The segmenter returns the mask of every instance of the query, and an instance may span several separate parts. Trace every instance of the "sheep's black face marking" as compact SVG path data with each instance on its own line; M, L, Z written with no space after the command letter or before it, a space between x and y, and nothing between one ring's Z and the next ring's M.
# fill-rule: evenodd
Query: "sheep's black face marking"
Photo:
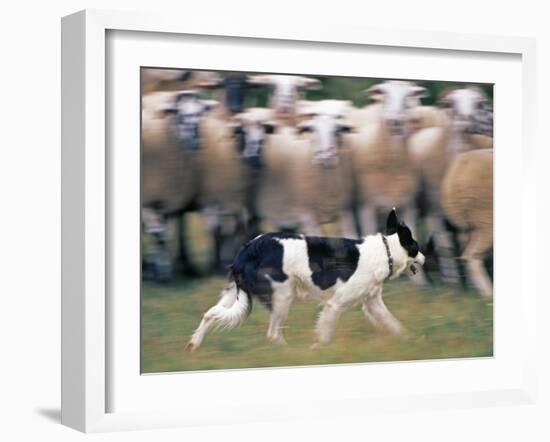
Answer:
M223 80L222 85L225 89L225 93L226 105L231 113L235 114L243 111L248 84L245 75L238 75L236 76L228 76Z
M306 237L307 247L308 251L309 265L312 272L312 277L313 283L321 289L325 290L332 286L340 279L346 282L356 270L360 254L357 246L362 243L362 240L355 240L340 238Z

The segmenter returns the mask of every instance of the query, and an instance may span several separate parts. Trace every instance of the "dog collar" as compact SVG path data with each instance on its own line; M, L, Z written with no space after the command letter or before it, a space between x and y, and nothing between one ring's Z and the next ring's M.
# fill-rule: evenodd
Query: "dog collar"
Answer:
M386 278L390 278L393 274L393 270L394 264L393 258L391 254L387 238L383 235L380 236L382 236L382 240L384 244L386 251L388 259L389 273L388 277Z

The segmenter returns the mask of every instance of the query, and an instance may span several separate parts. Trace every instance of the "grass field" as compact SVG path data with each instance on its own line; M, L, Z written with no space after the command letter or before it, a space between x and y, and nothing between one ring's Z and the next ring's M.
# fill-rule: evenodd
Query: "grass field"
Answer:
M365 318L359 305L344 313L338 322L333 342L324 348L310 351L309 347L313 342L313 329L320 306L312 302L296 301L292 306L285 330L288 347L281 347L270 343L265 336L268 322L268 310L256 301L252 314L242 326L233 330L209 334L200 349L194 353L184 352L184 346L198 324L203 313L216 302L224 280L216 276L192 281L183 281L170 287L161 287L144 284L142 291L142 341L141 364L143 373L257 367L265 367L386 361L492 356L493 342L492 304L471 292L454 292L444 289L417 289L406 278L386 284L384 298L388 307L407 329L405 338L395 338L375 331Z

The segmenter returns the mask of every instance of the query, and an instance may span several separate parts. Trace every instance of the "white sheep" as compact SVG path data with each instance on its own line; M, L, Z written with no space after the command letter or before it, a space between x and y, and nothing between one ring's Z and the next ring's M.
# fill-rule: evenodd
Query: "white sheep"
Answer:
M198 130L201 115L217 103L210 100L201 100L195 91L180 91L176 92L154 92L142 96L142 167L141 174L142 216L145 232L153 237L151 263L158 280L169 280L172 273L172 262L168 248L172 241L168 240L167 224L178 219L183 223L181 216L194 205L199 195L200 187L200 169L197 155L201 148ZM190 269L183 238L183 229L180 225L178 237L180 258L186 269Z
M486 130L482 132L476 127L487 101L484 93L476 86L462 89L451 88L443 92L439 99L440 107L421 106L413 111L413 119L417 129L409 138L407 143L411 158L422 179L424 194L428 209L426 219L438 254L441 274L446 283L459 284L459 273L454 257L454 245L445 224L441 206L441 182L449 164L457 154L481 147L492 147L492 136Z
M481 149L459 154L452 162L447 171L442 183L442 206L448 219L463 232L467 232L468 238L462 257L466 262L469 278L481 295L485 297L491 297L493 289L491 281L483 265L483 258L493 245L493 149Z
M403 216L409 226L415 226L414 209L414 200L418 183L418 177L407 151L407 127L411 109L419 105L421 97L426 95L425 89L408 81L388 81L369 88L368 92L377 103L365 107L350 118L356 124L360 124L357 133L350 136L353 143L353 165L358 187L361 218L363 235L374 233L378 230L375 215L378 209L388 210L394 207L402 207ZM357 113L362 114L363 118L358 117Z
M321 87L320 81L316 79L297 75L285 75L263 74L249 76L248 80L250 84L261 86L271 86L273 89L269 102L269 107L277 113L277 119L281 122L291 125L297 125L297 105L306 90L315 90Z
M354 178L356 183L358 199L357 203L362 236L378 232L377 213L386 212L394 207L399 207L406 223L414 230L416 223L416 196L419 183L418 174L409 155L407 147L407 139L411 132L412 111L420 105L420 99L427 94L426 89L408 81L386 81L371 87L366 91L374 103L358 110L352 110L349 120L358 126L356 133L350 135L352 146L352 161ZM425 274L419 271L412 279L419 284L425 284Z
M308 117L297 126L286 125L277 120L277 132L267 137L262 153L262 160L265 165L257 190L256 207L261 217L266 219L280 228L296 229L301 227L308 235L321 235L320 225L339 220L346 236L353 236L351 216L349 209L352 192L352 178L349 151L347 147L346 134L350 130L350 126L343 117L350 103L337 100L325 100L309 103L307 107Z
M249 86L245 77L233 76L202 86L210 88L222 88L223 92L218 94L224 101L212 112L203 119L200 130L203 147L201 154L201 195L199 200L207 227L214 237L215 259L214 267L219 270L224 269L234 256L240 244L258 229L251 199L254 178L251 174L247 162L252 161L251 145L247 152L241 152L239 131L242 127L243 114L234 114L244 103L244 94Z

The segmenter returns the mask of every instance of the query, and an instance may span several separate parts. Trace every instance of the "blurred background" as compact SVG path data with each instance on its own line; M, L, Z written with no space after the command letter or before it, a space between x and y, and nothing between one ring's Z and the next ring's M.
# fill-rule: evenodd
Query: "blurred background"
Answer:
M151 372L490 356L493 348L492 295L493 85L416 80L332 77L142 68L142 141L141 145L142 255L142 298L141 302L142 372ZM397 339L373 330L358 307L345 313L338 323L334 343L318 351L309 350L319 306L314 303L296 302L291 310L285 333L289 346L282 348L269 343L265 337L269 312L258 303L246 323L236 330L209 335L200 350L192 354L182 351L205 311L217 301L229 265L242 243L265 231L291 231L314 235L357 237L382 231L385 218L393 206L412 229L427 259L424 271L412 279L406 277L385 284L385 303L407 330L406 338Z

